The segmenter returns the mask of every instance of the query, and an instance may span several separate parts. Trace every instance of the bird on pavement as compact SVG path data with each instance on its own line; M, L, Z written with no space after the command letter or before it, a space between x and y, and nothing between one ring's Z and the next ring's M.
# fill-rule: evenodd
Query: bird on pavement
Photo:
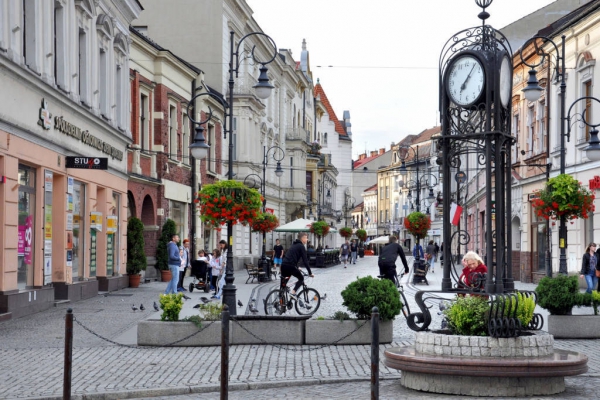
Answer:
M210 300L209 299L205 297L201 297L200 299L204 304L205 302L205 304L210 302Z
M193 306L193 308L200 308L201 304L195 304L197 305Z
M145 309L144 305L142 303L139 308L141 311L144 311Z
M132 305L132 309L135 313L138 309L135 305Z
M191 299L191 297L184 295L183 298L187 300Z
M155 311L159 311L159 307L155 301L153 304L153 306Z
M243 307L243 302L242 304L241 300L237 300L239 301L237 303L239 307Z
M258 309L255 307L253 306L255 305L250 305L249 308L250 312L254 313L258 313Z
M327 293L323 294L323 296L321 296L321 300L326 300L327 294L325 294Z

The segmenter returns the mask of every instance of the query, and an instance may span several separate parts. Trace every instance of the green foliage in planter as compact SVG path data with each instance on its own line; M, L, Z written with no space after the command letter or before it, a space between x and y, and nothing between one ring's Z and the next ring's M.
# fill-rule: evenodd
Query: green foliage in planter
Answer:
M182 321L185 321L194 323L194 325L200 329L202 328L202 322L203 320L201 316L197 315L191 315L193 316L188 316L182 319Z
M325 320L325 317L321 316L320 316L315 319L317 320Z
M156 251L157 266L161 270L169 270L168 263L168 259L167 244L172 240L172 236L177 233L176 229L176 225L174 221L170 219L167 219L162 228Z
M333 314L332 319L338 320L341 322L345 320L349 320L350 319L350 315L348 313L341 311L337 311Z
M161 321L179 321L179 314L182 308L183 304L183 293L179 293L175 294L160 294L160 307L163 311L161 315Z
M571 313L573 306L577 305L577 299L579 292L577 276L571 276L559 275L552 278L546 277L541 279L536 289L538 306L548 310L553 315L567 315Z
M598 309L600 305L600 293L597 291L592 291L592 293L577 293L575 299L575 303L574 305L579 307L584 306L589 306L593 307L594 315L599 315Z
M513 293L517 298L515 303L515 298L511 296L511 300L508 305L508 308L506 314L512 316L516 305L516 316L521 322L521 327L526 328L533 317L534 312L536 304L534 298L531 296L527 296L519 292Z
M201 313L201 319L208 321L220 321L222 318L223 304L219 303L209 303L205 304L200 304L199 310Z
M144 250L145 244L143 234L144 226L141 220L135 217L129 219L127 227L127 261L126 268L127 274L132 275L139 274L142 270L146 270L147 264L146 256Z
M451 306L443 311L448 322L448 326L453 334L468 336L487 336L488 332L487 326L490 307L486 298L478 296L468 296L464 297L458 297Z
M381 280L368 276L356 280L348 285L341 293L343 300L343 304L360 319L370 319L373 307L378 307L379 311L380 319L384 321L393 320L400 312L402 305L397 288L391 280L385 279Z

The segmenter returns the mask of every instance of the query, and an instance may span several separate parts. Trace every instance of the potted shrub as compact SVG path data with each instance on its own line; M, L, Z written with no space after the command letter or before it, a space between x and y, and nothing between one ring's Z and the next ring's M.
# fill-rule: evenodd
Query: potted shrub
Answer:
M221 226L229 222L233 224L252 225L253 219L256 218L260 211L263 199L259 192L255 189L249 188L240 182L230 180L226 180L210 184L204 185L202 189L198 192L198 197L195 201L199 204L201 219L205 224L220 230Z
M340 228L338 232L340 236L347 239L351 237L353 233L352 230L352 228L346 227L342 227L344 228Z
M366 230L362 229L358 229L355 234L356 234L357 238L362 242L366 241L367 238L367 234Z
M596 315L600 301L600 294L595 291L592 294L579 292L578 276L571 276L559 275L553 278L545 277L541 279L536 289L537 298L537 302L539 306L549 311L547 331L557 338L600 338L600 319L595 315L590 314L586 315L572 315L572 310L574 306L592 306Z
M579 218L586 219L593 214L595 208L593 203L595 198L593 194L578 181L570 175L566 174L561 174L553 178L550 178L547 182L544 189L536 192L539 197L532 201L532 205L538 217L541 217L547 220L552 219L559 219L563 216L568 220Z
M147 261L144 249L145 244L143 234L144 226L141 220L135 217L129 219L127 227L127 257L126 270L129 277L129 286L135 288L139 286L141 276L140 275L141 271L145 271L147 266Z
M167 282L171 280L171 273L168 266L168 259L167 244L172 240L172 236L177 233L176 229L176 225L174 221L170 219L167 219L162 228L161 235L159 239L156 251L157 266L161 272L161 282Z
M371 344L371 318L372 308L377 306L379 310L380 322L380 343L391 343L393 334L393 320L400 312L402 306L396 285L388 279L381 280L368 276L350 283L341 293L343 300L343 305L357 317L351 320L346 312L337 311L332 318L327 320L306 320L306 344L320 344L331 343L341 338L337 344Z

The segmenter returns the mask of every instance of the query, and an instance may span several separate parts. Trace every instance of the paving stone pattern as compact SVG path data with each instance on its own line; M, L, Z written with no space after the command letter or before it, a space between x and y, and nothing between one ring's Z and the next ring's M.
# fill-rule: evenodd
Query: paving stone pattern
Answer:
M220 367L220 347L186 348L142 348L122 346L105 341L100 336L119 342L143 319L158 318L159 314L153 311L152 304L164 290L166 283L157 282L142 285L136 289L125 289L108 296L100 295L95 298L70 304L62 304L51 310L18 319L0 323L0 368L4 384L0 386L0 399L28 398L60 399L62 395L64 349L64 318L67 308L72 308L75 318L94 333L89 332L74 323L74 335L72 392L74 399L138 398L162 396L157 398L218 398ZM319 398L370 398L370 345L330 346L274 346L246 345L230 347L230 399L246 398L265 399L293 397L302 399ZM366 257L345 269L341 266L315 271L316 278L308 284L327 296L317 314L328 317L338 310L344 310L340 293L356 276L378 275L376 257ZM600 390L600 354L597 340L555 340L555 347L583 352L590 357L589 372L585 377L567 378L567 391L562 395L547 398L596 398ZM388 369L380 362L381 398L452 398L407 390L399 386L399 371ZM244 271L238 271L237 276L238 297L246 307L238 309L238 313L249 313L247 306L251 298L256 298L260 308L261 298L279 282L246 285ZM386 348L413 344L415 336L401 316L394 322L394 344L380 347L380 361ZM192 307L205 293L196 291L188 294L193 299L186 301L182 314L189 315L196 312ZM437 274L429 274L430 289L440 289L441 271L438 267ZM413 287L408 284L405 289L412 309L416 306L411 296L423 286ZM433 328L439 327L442 318L433 310ZM146 312L132 311L131 306L145 304ZM521 285L529 289L534 286Z

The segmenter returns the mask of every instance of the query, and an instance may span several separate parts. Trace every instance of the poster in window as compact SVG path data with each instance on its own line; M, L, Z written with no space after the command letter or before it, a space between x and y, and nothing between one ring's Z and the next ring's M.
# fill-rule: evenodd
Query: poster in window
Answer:
M66 197L67 203L66 211L71 213L75 210L74 209L73 195L68 193Z
M44 243L44 254L47 256L51 256L52 254L52 240L45 240Z
M67 249L73 249L73 233L69 231L67 233Z
M67 193L72 194L73 194L74 188L74 180L72 177L68 177L67 180L68 184L67 185Z
M71 250L67 250L66 255L66 266L68 267L72 267L73 257L73 251Z
M52 192L53 188L53 175L52 171L50 171L46 170L45 173L44 188L45 192Z
M73 229L74 218L72 213L67 213L67 217L66 228L67 231L72 231Z
M96 274L96 270L97 250L97 242L96 238L97 238L95 230L91 230L91 238L90 259L90 276L95 276Z
M45 218L45 239L50 240L52 239L52 206L47 204L46 204L44 208Z
M44 258L44 285L51 283L52 267L52 258L47 256L45 257Z

